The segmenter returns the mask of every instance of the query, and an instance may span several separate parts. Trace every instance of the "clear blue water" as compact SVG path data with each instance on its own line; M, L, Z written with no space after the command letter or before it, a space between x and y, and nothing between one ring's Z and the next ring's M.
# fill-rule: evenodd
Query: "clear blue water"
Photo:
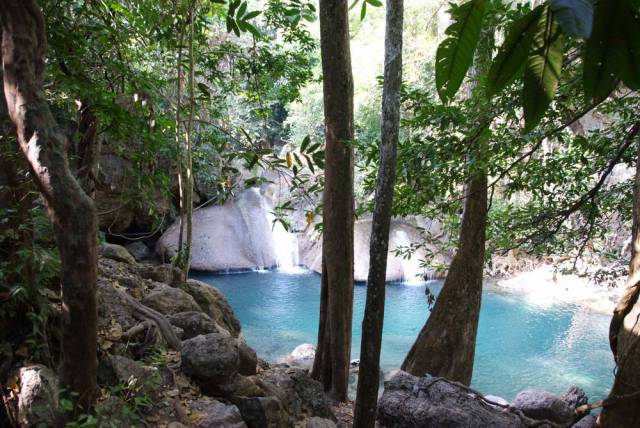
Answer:
M517 392L527 388L540 388L557 393L564 392L570 384L575 384L585 389L591 400L605 398L612 381L613 360L608 345L609 316L571 305L560 305L544 308L528 304L523 295L508 293L486 285L482 303L472 386L484 393L496 395L512 400ZM192 274L194 278L213 284L225 294L242 324L244 335L261 358L276 362L302 343L316 343L320 292L320 276L314 273L289 274L281 272L252 272L226 275ZM435 281L417 285L390 282L386 289L386 306L381 363L383 369L398 368L428 316L425 292L426 285L436 294L441 289L441 282ZM359 358L361 327L367 286L355 285L352 358Z

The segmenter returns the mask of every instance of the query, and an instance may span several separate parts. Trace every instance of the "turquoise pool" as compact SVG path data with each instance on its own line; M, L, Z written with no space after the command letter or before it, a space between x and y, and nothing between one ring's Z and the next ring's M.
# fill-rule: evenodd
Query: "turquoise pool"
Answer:
M586 310L574 305L558 305L550 307L541 307L530 304L521 294L508 293L491 286L486 286L483 297L472 386L486 394L498 395L510 400L522 389L534 387L560 393L573 383L585 389L591 400L605 398L612 381L614 364L608 345L609 316ZM213 284L225 294L242 324L244 335L261 357L269 361L277 361L303 343L316 343L320 290L320 276L311 272L292 274L275 271L218 275L197 273L191 277ZM383 369L398 368L428 316L425 292L427 285L436 295L442 285L440 281L418 284L391 283L387 285L386 311L381 362ZM365 302L366 286L356 284L355 292L352 358L359 358L361 324Z

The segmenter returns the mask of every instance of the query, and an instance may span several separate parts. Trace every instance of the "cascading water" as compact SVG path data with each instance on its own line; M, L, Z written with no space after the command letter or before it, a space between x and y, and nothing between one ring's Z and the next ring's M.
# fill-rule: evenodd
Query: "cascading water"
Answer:
M275 267L285 271L294 271L299 270L298 240L296 234L288 232L280 222L274 221L273 207L267 198L261 193L259 188L250 188L239 196L236 201L247 230L247 236L250 250L259 270Z

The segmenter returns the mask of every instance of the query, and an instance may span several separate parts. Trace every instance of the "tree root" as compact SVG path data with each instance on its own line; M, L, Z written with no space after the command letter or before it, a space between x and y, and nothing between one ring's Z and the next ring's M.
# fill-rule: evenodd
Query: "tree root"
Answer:
M141 321L141 323L131 328L123 334L123 338L130 338L148 329L152 326L155 326L157 330L169 347L177 351L181 350L181 342L177 336L168 320L160 313L142 304L127 293L117 288L115 288L124 303L131 307L133 316L137 319Z

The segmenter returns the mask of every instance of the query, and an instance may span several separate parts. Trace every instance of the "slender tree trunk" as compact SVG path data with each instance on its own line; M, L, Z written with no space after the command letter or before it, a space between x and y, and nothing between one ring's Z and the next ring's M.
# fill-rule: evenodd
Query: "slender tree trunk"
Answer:
M399 135L400 113L400 98L402 78L403 6L403 0L388 0L386 4L386 24L384 82L382 105L382 123L380 149L380 168L377 175L375 201L370 242L370 262L368 275L366 304L362 328L360 363L360 375L358 380L357 397L354 415L354 428L369 428L375 425L379 380L381 343L384 317L385 289L390 224L392 215L392 206L396 172L396 158Z
M610 344L617 366L616 374L611 392L604 405L600 418L600 423L605 427L628 428L637 427L640 420L640 302L638 298L640 294L640 139L636 138L638 142L638 156L636 162L636 170L633 194L633 211L632 242L630 268L630 274L625 292L615 308L610 327Z
M485 230L487 214L487 178L485 173L472 179L467 188L468 195L464 210L458 251L454 257L446 279L430 316L402 365L402 369L414 375L421 376L427 373L470 385L474 361L475 345L481 299L485 246Z
M90 106L83 101L78 107L79 117L79 129L80 139L77 150L78 160L78 169L77 176L82 188L91 199L95 198L99 158L101 149L100 142L97 137L97 119Z
M21 151L27 160L32 176L46 203L60 250L62 265L62 308L63 320L62 357L60 376L63 387L78 394L77 403L87 410L98 392L96 381L97 358L96 354L97 338L96 328L97 318L95 293L97 277L97 220L94 206L71 173L65 153L65 138L55 121L47 104L42 91L42 81L45 65L46 37L44 19L38 6L34 0L3 0L0 4L2 24L2 55L4 74L4 89L8 113L17 130L17 137Z
M348 8L348 0L320 0L321 55L322 59L325 126L325 185L323 197L323 267L318 347L311 376L321 381L333 399L346 402L347 396L351 341L351 328L353 304L353 236L354 214L353 187L353 151L351 145L353 137L353 84L350 58Z

